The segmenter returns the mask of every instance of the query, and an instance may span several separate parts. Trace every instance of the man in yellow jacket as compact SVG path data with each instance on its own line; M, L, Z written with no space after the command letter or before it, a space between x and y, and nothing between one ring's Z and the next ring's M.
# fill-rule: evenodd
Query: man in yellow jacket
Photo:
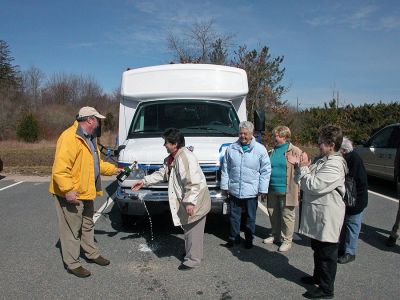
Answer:
M55 203L56 207L63 260L69 272L79 277L90 277L90 271L82 267L79 257L81 246L88 259L99 265L104 266L108 265L110 261L101 256L94 242L94 224L93 220L94 208L93 201L97 195L102 195L100 175L113 175L118 173L119 169L112 164L101 160L96 138L96 132L100 123L100 119L106 118L95 109L91 107L82 107L79 112L73 125L64 131L58 139L50 183L49 192L56 196Z

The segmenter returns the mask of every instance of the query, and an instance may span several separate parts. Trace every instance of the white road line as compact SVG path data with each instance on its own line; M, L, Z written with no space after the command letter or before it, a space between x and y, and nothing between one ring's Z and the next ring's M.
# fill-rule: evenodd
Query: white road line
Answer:
M379 196L394 202L399 202L399 200L388 196L383 195L379 193L368 190L368 192L374 195Z
M1 188L0 191L2 191L11 187L15 186L24 182L25 181L19 181L21 182L17 182L8 186Z
M107 207L113 203L113 200L110 196L107 200L99 209L94 215L93 218L93 222L95 223Z
M269 215L269 214L267 209L259 200L258 203L259 207L268 217Z

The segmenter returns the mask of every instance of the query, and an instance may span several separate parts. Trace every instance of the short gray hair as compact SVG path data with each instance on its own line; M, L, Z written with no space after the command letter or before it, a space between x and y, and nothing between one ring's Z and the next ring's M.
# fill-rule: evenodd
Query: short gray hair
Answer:
M348 153L354 150L353 149L352 141L348 138L344 136L343 139L340 150L342 150L346 153Z
M253 133L254 131L254 127L253 123L252 123L249 121L242 121L239 125L239 129L247 129L249 132Z

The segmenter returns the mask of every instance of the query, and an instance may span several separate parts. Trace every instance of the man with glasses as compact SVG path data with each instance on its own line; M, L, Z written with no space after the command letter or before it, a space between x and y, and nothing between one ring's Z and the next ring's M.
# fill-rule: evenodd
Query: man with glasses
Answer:
M58 139L50 183L49 192L56 196L55 202L58 221L58 226L63 259L68 271L78 277L87 277L91 275L90 271L82 266L79 258L81 247L87 258L98 265L105 266L111 262L101 256L99 250L94 242L94 224L93 220L94 208L93 201L97 195L102 195L100 175L115 175L121 171L112 164L101 160L96 138L96 133L100 125L100 119L106 118L95 109L91 107L81 107L73 125L64 131Z

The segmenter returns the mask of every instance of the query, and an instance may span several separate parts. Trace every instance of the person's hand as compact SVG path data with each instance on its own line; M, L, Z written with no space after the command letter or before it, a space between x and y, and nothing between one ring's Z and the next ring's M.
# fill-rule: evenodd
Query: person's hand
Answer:
M262 193L260 194L261 198L261 201L264 202L265 202L267 198L267 194L266 193Z
M312 163L311 162L309 158L307 153L306 152L302 152L301 156L300 157L300 166L308 166Z
M114 175L118 175L125 170L122 168L117 168L114 174Z
M70 191L65 194L65 199L71 204L79 204L79 201L77 199L77 192L75 191Z
M138 181L132 185L131 189L134 191L138 191L140 189L144 186L144 182L145 181L142 180Z
M196 207L192 204L187 204L186 207L186 211L189 216L195 215L194 214L194 207Z
M228 191L226 190L221 190L221 195L227 197L228 195Z
M288 162L294 165L298 165L300 162L300 155L299 157L298 153L288 152L287 154L287 158Z

